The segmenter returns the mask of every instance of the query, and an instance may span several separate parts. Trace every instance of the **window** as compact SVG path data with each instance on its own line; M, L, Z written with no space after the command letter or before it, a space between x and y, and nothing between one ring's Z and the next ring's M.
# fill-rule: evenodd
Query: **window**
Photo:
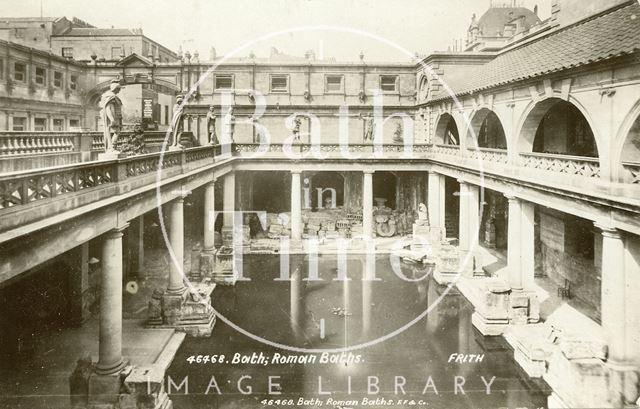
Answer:
M46 118L35 118L34 121L34 131L46 131L47 129Z
M69 122L69 128L79 128L80 126L79 120L77 119L70 119Z
M327 75L325 78L325 92L330 93L338 93L343 91L343 75Z
M169 107L170 106L166 105L164 107L164 124L167 125L169 124Z
M53 131L63 131L64 129L64 120L62 119L58 119L54 118L53 121Z
M73 58L73 48L71 47L62 47L62 56L68 58Z
M288 76L286 75L272 75L271 77L270 86L271 92L288 92Z
M72 90L76 90L77 88L77 79L78 79L76 75L71 75L70 77L70 81L69 88Z
M398 76L396 75L382 75L380 78L380 87L383 92L397 92L397 88Z
M225 89L232 89L233 87L233 76L231 75L216 75L215 78L215 88L216 90Z
M54 72L53 85L57 88L62 88L63 84L63 74L60 72L56 72L58 71Z
M26 78L26 65L22 63L16 63L18 62L14 63L14 78L16 81L25 82Z
M4 79L4 60L2 59L0 59L0 80Z
M111 58L112 60L119 59L122 53L122 48L120 47L112 47L111 50Z
M13 117L13 131L26 131L26 117Z
M46 71L45 69L40 67L36 67L35 70L35 83L39 85L44 86L46 82Z

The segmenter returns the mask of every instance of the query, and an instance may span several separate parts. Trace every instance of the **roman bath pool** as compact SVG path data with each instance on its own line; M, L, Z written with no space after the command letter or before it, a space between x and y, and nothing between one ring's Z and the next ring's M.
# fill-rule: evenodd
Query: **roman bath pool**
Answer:
M329 254L317 258L317 280L309 280L316 270L307 257L291 258L289 262L291 280L277 280L280 274L280 257L271 255L247 255L244 259L244 281L238 281L235 286L218 286L213 293L213 306L220 315L210 338L186 338L167 373L166 386L176 408L329 407L372 407L485 408L546 407L547 387L529 380L512 359L513 353L500 337L482 337L471 326L472 307L454 288L440 287L430 277L418 280L431 272L422 268L402 264L395 274L388 257L380 256L375 260L375 281L363 271L370 271L364 257L351 256L343 260ZM349 280L343 280L340 271L346 271Z

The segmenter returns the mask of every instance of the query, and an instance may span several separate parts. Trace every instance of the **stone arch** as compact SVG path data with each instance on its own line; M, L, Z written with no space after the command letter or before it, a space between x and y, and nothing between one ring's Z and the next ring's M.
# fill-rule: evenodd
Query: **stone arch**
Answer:
M640 98L634 105L625 118L616 135L615 142L611 155L612 173L613 180L619 180L624 178L623 165L626 162L632 162L636 163L640 162Z
M448 113L442 113L439 117L437 122L436 129L434 135L434 143L439 144L460 145L460 136L459 127L457 123L452 115Z
M418 99L419 102L424 102L427 100L429 93L429 78L425 74L421 75L418 81L418 87L417 91Z
M466 136L467 140L467 147L471 148L476 147L483 148L502 149L506 150L508 145L505 131L502 122L496 113L488 108L484 107L476 110L472 115L468 128Z
M537 101L533 101L524 112L519 124L517 134L517 148L519 153L542 152L598 158L602 151L599 137L589 114L580 103L573 98L568 101L557 97L552 97ZM549 132L556 127L552 136Z

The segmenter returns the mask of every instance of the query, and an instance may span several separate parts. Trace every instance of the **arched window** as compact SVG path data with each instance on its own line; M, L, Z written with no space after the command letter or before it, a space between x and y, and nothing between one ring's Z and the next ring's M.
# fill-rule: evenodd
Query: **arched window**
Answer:
M445 113L441 117L436 128L435 139L435 143L439 144L456 145L460 145L459 135L456 122L450 114Z
M543 101L544 105L535 108L531 115L539 117L532 147L534 152L590 157L598 157L597 145L592 130L583 114L572 104L566 101L554 98L551 102ZM545 111L545 105L550 105Z

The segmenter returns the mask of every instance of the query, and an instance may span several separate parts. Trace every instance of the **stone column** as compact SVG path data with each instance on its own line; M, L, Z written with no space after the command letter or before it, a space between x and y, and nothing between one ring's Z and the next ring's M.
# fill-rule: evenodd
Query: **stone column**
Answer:
M137 219L137 228L134 235L132 236L133 246L133 273L136 277L140 277L144 275L144 215L140 215Z
M479 240L480 216L480 190L478 186L469 184L467 186L467 195L468 221L468 243L470 251L477 252L477 248Z
M521 241L521 202L517 197L507 195L508 203L508 247L507 252L508 268L508 283L513 290L523 290L523 283L521 271Z
M102 262L101 281L99 353L99 358L96 368L97 374L106 375L117 373L124 367L126 363L122 356L122 285L123 271L122 244L123 230L128 226L124 225L105 234L102 249Z
M301 212L301 172L296 170L291 172L292 179L291 180L291 221L290 219L291 227L291 239L294 241L298 241L302 239L301 230L302 219Z
M223 216L223 231L222 233L223 245L229 247L233 246L233 235L235 219L235 175L233 172L226 175L223 182L223 207L224 211Z
M373 185L372 176L374 171L367 170L363 172L363 234L366 239L371 239L373 236Z
M204 229L203 252L213 253L215 249L215 221L216 217L215 210L215 179L205 185L204 200L204 218L205 224Z
M625 271L625 247L624 240L620 232L616 229L603 226L596 226L602 230L603 241L602 250L602 257L606 262L606 268L602 273L601 289L602 317L601 322L608 336L609 356L609 361L620 363L626 361L626 350L625 346L626 334L626 325L625 294L627 282Z
M169 282L167 290L168 293L181 293L185 290L183 273L184 265L184 214L183 210L184 204L184 198L181 196L172 201L169 205L169 236L170 246L174 256L170 261L170 267Z
M194 272L192 267L191 275L200 279L204 275L209 275L213 273L215 266L215 223L216 219L215 204L215 179L205 185L204 198L204 226L203 249L199 256L199 272Z
M440 185L442 182L442 176L434 172L430 171L428 174L428 194L427 199L430 225L434 227L440 227L441 223L441 218L445 218L443 214L441 214L440 201Z
M520 201L520 215L521 219L520 230L520 243L521 273L521 279L523 290L529 292L534 290L535 262L535 204L525 201Z
M459 252L464 253L470 250L469 221L470 216L469 201L469 185L462 180L458 180L460 186L459 187Z

